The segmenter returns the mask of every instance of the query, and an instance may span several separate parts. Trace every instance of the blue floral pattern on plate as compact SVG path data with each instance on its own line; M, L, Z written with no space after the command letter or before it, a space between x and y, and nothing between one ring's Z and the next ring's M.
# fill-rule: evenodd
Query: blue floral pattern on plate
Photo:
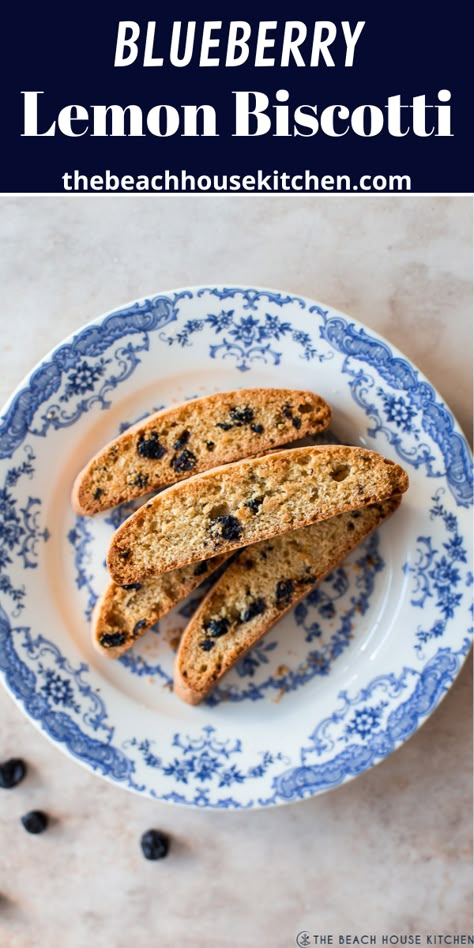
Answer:
M468 447L446 405L413 365L384 340L329 307L278 291L236 287L200 287L174 291L135 303L90 324L59 346L23 383L4 410L0 430L0 671L16 702L56 744L100 774L130 789L170 802L219 809L275 805L321 792L361 773L399 746L436 706L460 669L472 636L472 572L468 512L472 502L472 464ZM87 630L90 614L106 578L104 559L108 539L127 511L119 510L93 520L75 518L69 508L70 476L59 469L68 459L75 471L97 445L122 430L127 418L141 417L157 405L215 390L255 384L307 387L321 392L334 407L334 435L342 418L353 442L362 441L407 466L412 486L393 522L371 537L249 653L200 709L184 707L171 692L173 650L170 645L200 596L197 591L117 663L108 663L91 652ZM51 471L51 455L58 460L58 475Z

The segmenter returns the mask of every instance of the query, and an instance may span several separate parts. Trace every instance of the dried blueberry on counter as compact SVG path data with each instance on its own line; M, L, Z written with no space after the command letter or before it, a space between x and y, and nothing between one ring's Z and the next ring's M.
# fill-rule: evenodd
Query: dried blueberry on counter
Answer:
M27 768L25 762L19 758L12 758L0 764L0 788L9 789L16 787L23 779L25 777Z
M143 834L140 841L143 854L147 860L156 860L161 859L167 856L169 849L169 838L161 831L154 829L150 829Z
M21 817L21 823L27 832L33 834L39 834L46 830L48 826L48 816L43 811L33 810Z

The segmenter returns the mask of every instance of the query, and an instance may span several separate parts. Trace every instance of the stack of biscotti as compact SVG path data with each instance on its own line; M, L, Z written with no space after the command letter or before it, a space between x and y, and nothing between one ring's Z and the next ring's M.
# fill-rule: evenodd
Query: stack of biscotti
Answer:
M373 451L347 446L274 448L322 431L332 416L328 405L312 392L276 389L250 389L210 396L152 415L104 448L76 478L72 503L78 513L93 514L150 491L164 488L126 520L113 536L107 559L112 581L95 608L92 634L96 649L116 658L165 613L232 556L222 576L215 583L183 634L176 661L175 692L189 703L198 703L233 664L290 608L341 559L396 509L409 481L402 468Z
M72 491L72 506L79 515L94 515L162 488L210 468L267 451L310 434L316 434L326 429L331 417L330 408L322 398L309 391L267 388L242 390L206 396L154 413L132 427L97 453L77 476ZM228 559L225 554L154 577L147 582L110 583L97 603L92 618L92 641L98 651L110 658L118 657L163 616Z

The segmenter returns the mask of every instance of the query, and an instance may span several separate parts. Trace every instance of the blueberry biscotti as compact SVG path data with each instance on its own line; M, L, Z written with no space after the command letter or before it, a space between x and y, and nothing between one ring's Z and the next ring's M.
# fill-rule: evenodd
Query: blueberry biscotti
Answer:
M227 556L217 556L212 559L178 569L150 579L145 583L133 583L122 586L110 583L94 608L92 619L92 643L99 653L110 658L116 658L132 647L137 640L163 616L172 609L205 579L216 571L226 560Z
M223 466L195 476L160 493L126 520L114 535L108 552L108 565L111 577L118 584L135 582L222 553L335 516L340 513L384 500L407 490L408 476L400 466L376 453L362 448L341 446L319 447L312 446L285 450Z
M76 514L92 515L205 470L245 457L261 453L309 434L314 434L326 428L331 418L331 410L323 399L311 392L287 389L257 388L216 394L184 403L153 414L128 430L101 450L77 476L72 493L72 503Z
M231 564L206 596L183 633L175 661L174 690L179 697L190 704L199 704L228 670L293 606L318 582L322 579L363 539L399 507L400 497L395 497L382 503L368 506L262 542L239 552Z

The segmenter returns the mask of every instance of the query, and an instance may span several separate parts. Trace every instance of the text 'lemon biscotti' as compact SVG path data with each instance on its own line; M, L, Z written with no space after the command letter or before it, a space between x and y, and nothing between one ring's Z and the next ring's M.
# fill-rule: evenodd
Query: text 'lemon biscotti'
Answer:
M77 477L72 490L72 504L76 514L91 515L156 490L200 472L245 457L261 453L304 436L322 431L330 423L331 411L326 402L312 392L287 389L257 388L216 394L193 400L155 413L131 428L106 446L90 461Z
M285 450L219 467L172 486L155 497L124 522L114 535L108 552L108 565L111 577L117 584L130 583L262 540L359 507L384 500L407 489L408 476L400 466L376 453L363 448L341 446L319 447L310 446Z
M184 567L149 579L144 583L133 583L123 586L110 583L94 608L92 619L92 642L97 651L108 658L116 658L133 646L137 639L141 636L207 578L215 572L228 558L224 555Z
M345 513L313 525L256 544L239 552L231 564L206 596L183 633L175 661L174 690L179 697L190 704L199 704L229 669L293 606L318 582L324 578L340 561L399 506L400 498L396 497L382 503Z

